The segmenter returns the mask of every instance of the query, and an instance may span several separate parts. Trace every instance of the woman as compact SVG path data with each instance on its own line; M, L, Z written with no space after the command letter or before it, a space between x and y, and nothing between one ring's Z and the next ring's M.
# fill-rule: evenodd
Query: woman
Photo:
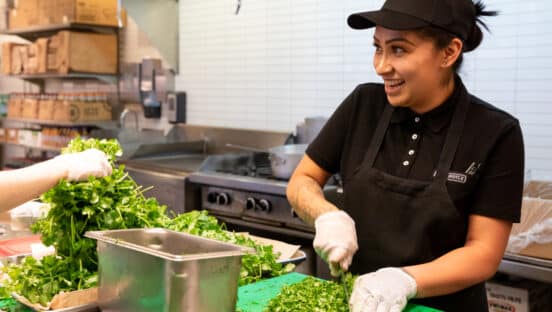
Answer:
M519 222L523 182L524 153L520 125L514 117L469 94L456 73L462 62L462 53L474 50L482 40L480 17L497 14L484 11L484 5L467 0L387 0L379 11L352 14L347 21L355 30L375 27L373 63L377 74L383 78L383 84L361 84L345 99L310 146L290 180L287 191L288 198L298 215L316 227L314 247L324 260L328 261L334 275L350 268L353 273L361 274L355 283L349 303L353 311L400 311L412 297L412 302L448 311L487 311L484 282L495 273L503 255L512 223ZM344 180L344 204L339 208L324 200L321 189L331 175L338 172Z
M25 168L9 171L0 171L0 212L13 208L25 202L35 198L57 184L60 179L66 179L70 181L84 180L91 176L101 177L111 174L112 169L105 154L97 149L91 149L77 153L63 154L51 159Z

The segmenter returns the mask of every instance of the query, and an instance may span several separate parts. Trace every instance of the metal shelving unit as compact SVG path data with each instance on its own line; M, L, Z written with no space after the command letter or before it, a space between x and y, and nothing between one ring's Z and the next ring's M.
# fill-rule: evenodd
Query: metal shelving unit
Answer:
M70 73L66 74L52 73L42 73L40 74L28 74L8 75L4 75L5 77L9 77L22 79L36 84L42 84L43 80L48 79L93 79L104 82L110 84L117 84L117 74L101 74L79 73Z
M61 148L45 146L30 145L26 144L14 143L4 142L3 144L10 146L17 146L27 148L29 148L42 151L51 152L58 152L58 154L61 150Z
M51 35L63 30L75 30L99 33L109 33L116 32L119 27L114 26L94 25L90 24L74 23L67 23L63 24L42 26L37 26L29 27L18 29L8 29L0 30L0 34L11 35L15 35L24 38L28 40L33 40L42 37Z
M41 26L36 26L17 29L8 29L0 30L0 34L11 35L17 36L28 40L33 41L39 38L51 36L63 30L79 31L93 33L116 34L119 41L119 29L123 26L111 26L76 23L64 23L64 24ZM45 87L45 81L50 80L93 80L100 83L112 84L116 86L117 98L119 95L119 73L111 74L77 72L62 74L54 72L50 73L27 74L5 75L0 75L6 77L17 78L28 82L38 86L42 93ZM112 120L108 121L84 121L80 122L43 120L19 118L0 118L0 123L4 125L14 125L15 128L26 128L39 129L44 126L96 128L109 129L113 129L117 127L117 122ZM34 151L41 152L43 156L53 152L59 153L61 149L47 146L42 146L14 143L3 143L4 151L8 148L18 147L26 149L26 154ZM120 21L118 25L123 25Z
M15 118L3 118L3 121L8 122L13 122L29 124L33 125L46 126L74 127L95 127L108 129L117 127L117 121L86 121L76 122L66 121L44 120L33 119Z

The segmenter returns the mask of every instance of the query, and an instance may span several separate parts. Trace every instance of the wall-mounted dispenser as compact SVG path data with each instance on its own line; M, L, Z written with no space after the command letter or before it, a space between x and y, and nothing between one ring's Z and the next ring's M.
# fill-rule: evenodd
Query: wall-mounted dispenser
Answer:
M167 101L168 121L172 123L186 123L186 92L169 92L167 95Z
M121 76L119 82L120 101L124 104L141 104L145 118L161 118L161 108L164 107L167 100L168 93L174 90L174 72L169 69L163 68L161 59L145 58L139 63L124 63L121 67Z
M161 118L161 103L156 94L156 76L163 73L161 61L160 59L145 58L140 65L139 81L140 101L143 105L144 115L147 118Z

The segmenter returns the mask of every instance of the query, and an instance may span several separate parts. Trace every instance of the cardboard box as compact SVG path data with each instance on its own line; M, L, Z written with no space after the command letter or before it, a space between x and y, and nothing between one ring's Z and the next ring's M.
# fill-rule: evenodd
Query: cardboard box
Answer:
M27 52L27 45L18 45L13 47L12 46L11 63L11 74L17 75L23 73L23 65L26 61L28 55Z
M110 74L116 74L118 71L118 55L117 38L115 34L101 34L85 33L66 31L60 31L51 41L48 50L48 62L52 62L54 59L50 55L55 54L55 60L55 64L48 64L47 69L53 69L59 73L66 74L72 72L87 73Z
M35 26L57 25L61 24L76 23L107 26L118 26L117 11L117 0L20 0L15 2L16 6L9 12L9 29L16 29L27 28Z
M20 0L15 2L15 9L10 10L9 21L9 28L12 29L26 28L39 25L39 0Z
M507 251L512 253L516 253L527 256L548 259L552 259L552 181L535 181L527 181L524 191L524 197L522 203L520 223L514 224L511 231Z
M11 42L5 42L3 43L2 44L2 73L8 75L12 73L12 60L13 54L12 54L15 47L20 47L25 45L23 44Z
M523 194L528 197L545 199L552 200L552 181L535 180L531 180L526 183L524 189Z
M21 116L22 105L21 101L22 101L21 97L17 96L10 96L9 101L8 99L7 116L9 118L20 118Z
M35 41L36 48L37 68L37 73L46 73L47 71L47 52L48 48L49 38L40 38Z
M35 98L25 98L22 103L21 116L22 118L29 119L36 119L38 116L38 100Z
M55 20L56 12L56 8L57 0L40 0L38 6L39 4L38 11L38 25L53 25L58 24L60 23Z
M9 29L18 29L25 28L29 27L27 15L26 17L25 13L21 10L15 9L11 9L9 12L9 16L8 21Z
M111 120L112 116L111 107L98 102L91 102L71 101L65 100L56 102L53 116L54 120L59 121L81 122L84 121L94 121Z
M29 45L28 44L27 50L26 48L27 53L25 57L22 59L24 60L23 65L23 72L27 74L33 74L37 72L37 60L36 56L37 52L37 48L35 44L33 43Z
M526 279L499 273L486 282L487 296L490 312L529 312L552 311L552 284Z
M39 101L38 110L38 119L41 120L53 120L56 101L55 99L43 99Z
M118 26L117 11L117 0L57 0L57 2L54 19L58 23L64 24L67 23L77 23L108 26Z
M2 70L1 68L2 74L10 75L11 71L11 51L12 43L10 42L3 42L1 47L2 51L1 57L3 58L1 59L2 65Z
M510 287L490 282L486 282L486 286L487 296L489 312L529 312L529 294L526 289Z

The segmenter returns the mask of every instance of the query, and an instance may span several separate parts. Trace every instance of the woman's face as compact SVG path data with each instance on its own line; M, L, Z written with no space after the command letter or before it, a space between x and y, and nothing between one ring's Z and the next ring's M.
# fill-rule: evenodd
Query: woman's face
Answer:
M373 62L377 74L383 78L385 89L389 103L396 107L408 107L419 113L423 113L432 109L443 101L442 95L446 86L444 77L446 72L442 66L444 57L443 52L437 49L434 43L431 39L422 36L414 31L396 31L377 26L375 30L374 39L375 52Z

